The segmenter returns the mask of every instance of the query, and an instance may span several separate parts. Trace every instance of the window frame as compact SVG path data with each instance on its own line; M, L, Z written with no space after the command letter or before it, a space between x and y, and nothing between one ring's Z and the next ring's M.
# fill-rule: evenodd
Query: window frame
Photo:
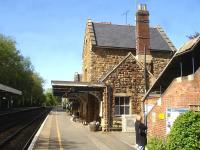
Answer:
M130 113L130 96L116 96L114 97L115 101L114 100L115 104L114 115L116 116L129 115ZM128 107L128 113L126 113L126 107ZM121 111L121 106L123 109L123 114ZM126 101L128 97L128 104ZM118 104L116 101L118 98ZM117 112L119 113L116 113Z

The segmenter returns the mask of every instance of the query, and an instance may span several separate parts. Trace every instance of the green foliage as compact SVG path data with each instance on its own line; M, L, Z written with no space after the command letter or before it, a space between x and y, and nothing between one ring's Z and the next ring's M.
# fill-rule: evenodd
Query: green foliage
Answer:
M61 98L53 96L52 92L50 91L52 90L48 90L45 94L45 101L44 102L46 106L54 106L60 103L61 102Z
M194 39L198 37L199 35L200 37L200 33L198 32L196 32L192 35L186 36L190 39Z
M171 131L170 134L167 139L167 150L200 150L200 112L195 112L189 111L187 112L182 114L176 119L174 123Z
M0 83L21 90L23 94L23 96L19 98L15 98L13 106L30 106L34 105L37 106L41 104L44 100L43 89L42 85L44 81L43 80L35 71L34 73L34 69L29 58L24 58L16 48L15 44L17 43L14 40L9 37L4 36L0 34Z
M166 150L166 146L165 141L162 140L157 138L153 138L148 141L148 145L147 146L148 150Z
M44 81L37 73L33 73L32 75L32 79L33 83L31 90L32 96L32 101L33 99L32 103L35 104L37 104L42 105L40 104L44 103L45 99L43 92L42 83L43 85Z

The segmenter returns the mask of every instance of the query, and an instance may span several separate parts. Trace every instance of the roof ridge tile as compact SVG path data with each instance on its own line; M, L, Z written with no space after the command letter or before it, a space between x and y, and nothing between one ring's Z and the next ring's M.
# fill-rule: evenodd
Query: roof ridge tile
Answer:
M172 50L173 51L177 51L175 47L167 35L164 31L162 27L158 25L156 28L161 35L168 45Z

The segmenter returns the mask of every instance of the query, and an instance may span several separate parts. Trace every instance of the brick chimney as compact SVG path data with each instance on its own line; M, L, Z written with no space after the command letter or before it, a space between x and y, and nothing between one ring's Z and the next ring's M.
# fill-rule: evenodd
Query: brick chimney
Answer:
M136 57L140 62L144 62L145 48L146 50L146 62L149 63L151 62L152 58L150 51L150 40L149 23L149 12L147 10L146 4L140 4L138 7L138 11L136 13L136 30L135 35L136 33Z

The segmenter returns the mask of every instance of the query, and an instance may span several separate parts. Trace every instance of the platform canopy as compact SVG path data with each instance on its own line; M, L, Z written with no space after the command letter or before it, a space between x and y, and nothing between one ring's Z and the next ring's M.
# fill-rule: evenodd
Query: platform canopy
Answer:
M98 83L82 82L65 81L52 80L51 83L54 97L55 96L64 96L65 94L74 93L83 93L97 91L103 91L103 88L105 88L105 85L102 83Z
M0 92L3 93L7 93L17 95L22 95L22 91L18 90L8 86L1 84L0 85Z
M193 74L199 69L200 65L200 58L200 35L198 38L192 39L188 41L177 51L169 62L164 69L160 74L157 79L142 99L143 102L151 93L157 91L161 92L159 94L163 93L168 87L175 78L180 77L187 76Z

